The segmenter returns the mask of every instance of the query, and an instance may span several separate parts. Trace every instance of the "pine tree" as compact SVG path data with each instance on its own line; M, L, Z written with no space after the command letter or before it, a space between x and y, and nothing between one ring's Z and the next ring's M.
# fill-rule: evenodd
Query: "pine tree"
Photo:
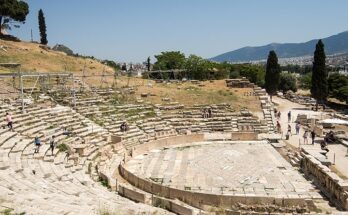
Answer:
M267 92L271 97L272 100L272 95L274 95L278 89L280 81L280 66L278 63L278 59L276 54L274 50L270 51L268 56L266 69L265 82L265 87Z
M319 101L320 103L325 102L328 95L328 73L327 75L325 60L326 58L323 41L321 40L320 39L316 45L316 48L314 54L314 59L313 64L311 93L312 97L316 99L317 101L317 109Z
M39 24L40 36L41 44L46 45L47 45L48 41L47 42L46 26L44 14L42 10L43 9L40 9L38 15Z
M29 5L25 1L17 0L0 0L0 37L3 33L2 29L3 30L11 30L12 25L15 27L19 27L17 23L25 23L26 19L27 14L28 16L29 10Z

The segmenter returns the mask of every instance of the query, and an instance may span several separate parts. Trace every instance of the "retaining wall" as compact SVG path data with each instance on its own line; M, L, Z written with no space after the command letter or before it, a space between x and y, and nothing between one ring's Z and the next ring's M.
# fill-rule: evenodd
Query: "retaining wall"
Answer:
M302 153L303 157L301 163L301 167L305 173L313 175L323 188L328 191L337 202L340 206L346 210L348 210L348 181L343 180L333 172L326 166L322 164L314 157L308 154Z
M175 145L204 141L204 134L191 134L193 135L175 136L171 137L162 139L155 140L148 143L138 145L132 149L132 157L143 154L154 149L158 149Z
M240 203L248 205L262 205L260 204L277 205L282 207L297 206L304 206L308 203L302 198L279 198L268 196L257 196L241 194L233 195L225 195L204 193L182 190L161 185L146 179L141 178L130 172L120 163L119 170L121 175L132 185L146 192L169 199L178 199L194 207L204 209L205 205L223 208L229 208L236 206ZM180 144L204 141L204 134L192 134L194 135L178 136L152 141L152 142L136 146L132 152L132 156L135 156L146 153L151 150Z

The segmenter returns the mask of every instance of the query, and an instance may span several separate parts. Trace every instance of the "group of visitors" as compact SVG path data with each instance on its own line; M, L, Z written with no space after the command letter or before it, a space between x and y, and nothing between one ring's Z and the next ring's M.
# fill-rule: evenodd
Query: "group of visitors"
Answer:
M127 122L122 122L122 125L121 123L120 128L121 132L125 132L129 130L129 126L128 126Z
M304 144L308 144L308 140L309 132L311 137L312 140L312 143L314 146L315 140L316 135L314 131L308 132L310 131L306 130L305 131L303 135L304 140Z
M56 146L55 136L54 135L50 138L49 143L49 150L51 150L51 154L53 157L54 151L54 150ZM37 135L34 139L35 148L34 153L35 155L35 153L39 153L39 152L41 145L41 141L39 137Z
M202 117L205 118L211 118L212 116L212 109L210 108L205 108L202 113Z

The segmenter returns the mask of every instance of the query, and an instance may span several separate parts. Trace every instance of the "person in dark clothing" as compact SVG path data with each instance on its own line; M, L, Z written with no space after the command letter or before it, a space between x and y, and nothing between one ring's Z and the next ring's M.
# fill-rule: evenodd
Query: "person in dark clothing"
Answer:
M315 132L313 131L311 131L312 144L314 145L315 139Z
M55 137L54 134L50 140L50 148L52 156L53 156L53 154L55 146L55 140L54 139Z
M208 110L208 117L211 118L212 116L212 109L210 107Z
M292 133L291 130L291 126L292 125L288 124L288 133L291 137Z
M289 111L288 114L288 123L292 122L291 121L291 111Z
M328 146L325 140L323 141L321 141L320 145L322 150L326 151L322 153L320 153L327 157L327 153L329 152Z

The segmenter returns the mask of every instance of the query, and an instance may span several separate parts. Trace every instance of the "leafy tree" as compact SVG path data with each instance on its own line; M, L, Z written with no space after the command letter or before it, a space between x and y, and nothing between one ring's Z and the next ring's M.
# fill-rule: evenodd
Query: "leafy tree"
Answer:
M313 70L312 77L311 96L317 100L317 108L318 106L318 102L322 102L326 101L328 94L328 89L327 72L325 64L326 55L325 54L324 45L323 43L320 39L316 45L316 48L314 54Z
M298 91L297 90L296 78L293 74L287 73L282 73L280 76L280 80L279 89L283 91L283 93L284 93L290 90L294 92Z
M337 74L339 73L333 73L335 74L331 74L328 79L328 88L330 96L331 96L341 101L347 102L348 98L348 77L343 75Z
M230 75L229 77L232 79L235 79L240 77L240 72L238 71L232 71L231 70Z
M312 89L311 88L312 72L309 72L305 74L300 77L300 88L308 90L308 89Z
M39 26L40 34L40 40L41 44L46 45L47 45L48 42L47 39L46 26L44 14L41 8L38 13Z
M259 65L243 64L233 64L235 65L230 65L230 78L245 77L251 82L256 84L259 86L264 86L265 73L264 68L264 67Z
M344 101L347 105L348 103L348 86L344 86L340 88L339 87L338 93L336 98L340 100L340 101Z
M182 53L178 51L169 51L167 52L161 52L161 54L159 55L155 55L155 57L157 60L157 61L154 65L154 70L166 70L179 69L183 69L185 64L185 55Z
M27 3L23 1L13 0L0 0L0 23L1 31L0 29L0 35L2 35L2 31L1 30L5 29L11 29L11 25L14 25L14 27L19 27L19 25L15 24L16 22L23 23L25 22L27 14L29 13L29 7Z
M267 92L271 97L272 99L272 95L274 95L278 89L280 80L280 66L278 63L278 59L276 54L274 50L270 51L268 56L266 68L265 83L265 87Z
M190 55L186 61L185 63L185 67L186 71L189 75L191 79L196 79L201 80L210 78L209 77L209 63L204 59L198 56L194 55Z

